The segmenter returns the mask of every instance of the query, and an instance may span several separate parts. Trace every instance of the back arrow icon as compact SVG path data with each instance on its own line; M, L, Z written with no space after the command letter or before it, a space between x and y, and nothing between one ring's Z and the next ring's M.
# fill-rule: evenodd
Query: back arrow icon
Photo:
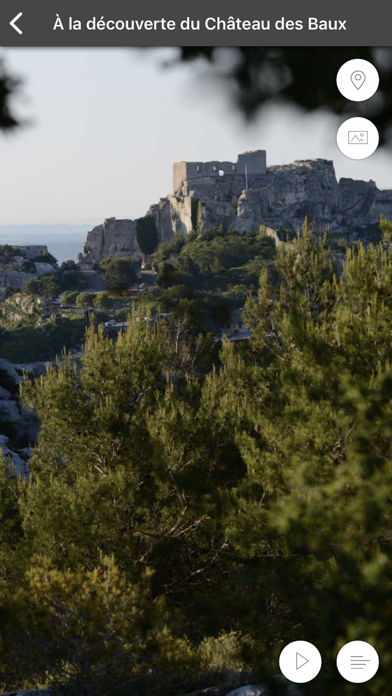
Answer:
M16 24L17 21L19 20L23 13L21 12L20 12L11 20L10 24L11 26L15 31L21 35L22 35L23 32L22 31Z

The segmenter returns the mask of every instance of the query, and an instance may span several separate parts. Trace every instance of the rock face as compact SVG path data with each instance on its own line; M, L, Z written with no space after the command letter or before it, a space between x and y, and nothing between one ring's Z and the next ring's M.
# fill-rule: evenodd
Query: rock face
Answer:
M160 241L168 241L178 234L186 234L197 228L198 232L219 227L236 230L240 234L257 229L261 225L276 231L295 230L301 227L306 217L315 224L315 229L329 228L335 235L345 236L349 242L362 237L366 243L367 228L376 227L381 215L392 219L392 190L379 191L375 183L344 178L337 182L333 161L320 160L300 160L288 165L266 167L260 166L250 167L246 174L230 163L223 163L227 171L215 172L213 167L221 163L178 163L174 164L175 195L169 195L157 204L151 206L147 214L153 216L156 222ZM79 264L89 267L108 255L141 255L136 238L136 222L129 220L117 221L111 218L87 234L85 252L79 258Z
M29 445L36 444L39 427L39 420L36 414L25 409L22 404L19 397L19 384L23 379L22 372L26 371L32 376L43 374L45 367L42 363L23 366L16 366L1 357L0 362L0 448L5 456L12 459L17 474L28 478L29 472L26 462L30 455ZM11 448L10 437L14 443Z
M189 196L181 196L170 195L166 198L162 198L159 204L151 206L147 214L152 216L155 220L161 241L170 241L176 234L181 233L185 234L192 231L192 202Z
M48 252L47 245L25 245L20 247L19 247L23 255L24 259L31 260L42 255L44 252Z
M240 687L228 693L226 696L271 696L271 691L266 685L260 684L248 685ZM296 685L278 677L275 681L276 685L280 683L280 689L279 693L286 696L300 696L301 693Z
M29 478L29 471L28 467L26 463L20 456L20 455L10 450L8 447L9 438L3 435L0 435L0 449L7 460L12 460L12 464L17 475L27 479Z
M7 288L20 289L31 279L38 279L44 275L52 273L57 270L57 264L53 265L50 263L36 261L34 264L35 270L31 272L24 271L23 264L26 262L30 262L35 258L39 257L48 252L46 245L27 245L27 246L12 247L18 253L6 264L0 264L0 302L5 300L7 293Z
M91 268L97 263L107 256L121 257L125 255L142 256L140 248L137 241L136 232L136 221L128 220L118 220L114 217L106 219L102 225L95 227L92 231L87 233L83 254L79 254L78 263L87 268Z
M249 685L240 687L231 692L226 696L268 696L268 692L263 685L259 684L260 685Z

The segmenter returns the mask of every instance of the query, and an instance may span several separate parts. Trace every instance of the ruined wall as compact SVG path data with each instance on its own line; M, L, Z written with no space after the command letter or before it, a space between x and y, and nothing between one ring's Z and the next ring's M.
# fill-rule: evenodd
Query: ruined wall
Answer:
M180 190L184 181L188 179L211 177L218 177L227 175L241 176L245 177L245 168L247 165L248 171L248 176L249 186L251 177L262 175L266 173L266 151L262 150L258 150L251 152L243 153L238 156L237 162L221 161L199 162L179 162L173 164L173 190L175 194Z
M36 257L41 256L44 252L48 252L48 249L46 245L23 245L19 247L23 255L26 260L30 260Z

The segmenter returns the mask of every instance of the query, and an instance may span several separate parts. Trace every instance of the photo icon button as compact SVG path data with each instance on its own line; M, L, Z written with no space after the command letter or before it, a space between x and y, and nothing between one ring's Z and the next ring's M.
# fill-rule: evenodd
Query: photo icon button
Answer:
M338 671L345 680L352 683L365 683L374 677L378 670L379 666L379 659L377 651L368 643L364 641L351 641L342 647L338 654L336 663Z
M306 683L312 681L319 674L322 664L322 659L319 651L314 645L306 641L294 641L286 646L282 651L279 658L279 664L280 670L284 677L294 683Z
M358 160L365 159L372 155L378 147L379 141L379 134L377 129L372 122L367 119L360 117L355 117L345 121L340 127L337 134L337 144L341 152L348 158Z

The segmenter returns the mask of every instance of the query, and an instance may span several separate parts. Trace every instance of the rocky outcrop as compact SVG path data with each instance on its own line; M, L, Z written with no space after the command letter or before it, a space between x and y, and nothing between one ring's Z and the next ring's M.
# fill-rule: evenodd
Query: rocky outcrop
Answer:
M210 687L201 691L194 692L188 696L270 696L271 692L269 688L262 684L257 684L253 685L248 685L239 687L233 691L227 692L227 687ZM14 691L1 695L3 696L59 696L56 691L48 690L39 690ZM286 696L300 696L300 692L298 688L295 684L284 681L280 678L275 681L286 687L283 692Z
M7 294L7 288L18 289L22 288L29 279L38 279L46 274L54 273L57 269L57 264L48 263L41 261L33 261L38 258L49 252L45 245L28 245L24 246L12 247L14 254L7 262L0 263L0 301L4 301ZM28 262L32 269L26 268L26 262Z
M0 309L0 327L7 329L15 323L28 323L30 324L41 318L40 303L39 299L36 298L29 295L15 293L5 300Z
M0 446L4 454L11 457L17 473L24 476L28 476L28 469L24 461L30 457L28 446L36 443L39 430L39 422L38 417L35 413L25 409L19 397L19 384L23 379L23 371L28 372L32 377L41 375L46 368L43 363L35 363L31 365L26 365L15 366L7 360L0 358ZM11 448L9 445L11 436L13 444ZM25 369L30 367L30 371Z
M0 435L0 450L6 459L7 462L12 462L12 466L17 476L21 476L26 479L30 478L29 477L29 470L25 460L22 459L19 454L12 451L8 448L9 438L3 435Z
M41 362L36 362L25 364L15 364L14 366L16 370L20 373L26 373L30 378L34 378L38 377L43 376L47 373L47 365L53 366L57 365L55 361L52 361L47 363Z
M38 279L46 274L54 273L57 269L57 268L50 264L37 262L35 265L36 271L31 273L26 272L15 268L0 269L0 286L5 287L10 287L14 289L20 289L31 279Z
M114 217L106 219L101 225L96 227L91 231L87 233L83 254L79 254L78 263L86 268L91 268L97 263L107 256L120 257L127 255L143 257L137 241L136 228L136 221L128 220L118 220Z
M176 194L162 198L158 204L151 206L147 214L153 216L156 222L160 241L168 241L178 234L187 234L197 227L198 231L220 227L237 230L240 234L257 229L262 225L272 231L296 230L301 227L305 218L314 223L316 230L328 228L336 235L346 237L350 242L361 237L366 243L367 228L376 227L381 215L392 218L392 190L379 191L375 183L344 178L337 182L333 161L320 160L300 160L288 165L268 167L266 173L249 175L246 189L245 178L234 173L229 175L192 177L184 180ZM79 262L87 267L99 261L107 255L140 254L136 238L136 221L117 221L112 218L88 233L84 254L80 255Z
M162 198L159 203L150 207L147 214L152 216L155 220L159 234L160 240L164 242L170 241L176 234L181 233L185 234L192 231L192 202L190 196L181 196L170 195L166 198Z
M5 375L7 384L12 386L16 386L19 384L20 378L15 368L11 362L3 358L0 358L0 385Z
M279 684L279 693L285 696L300 696L301 692L296 684L289 682L283 677L279 676L274 679L274 688L273 692L271 690L266 684L258 684L242 686L226 694L226 696L272 696L272 693L277 693L276 692L276 688Z
M235 229L242 234L250 230L257 229L262 223L262 209L260 203L260 196L258 191L254 190L244 190L238 200L236 214L237 212L237 218L235 221Z

